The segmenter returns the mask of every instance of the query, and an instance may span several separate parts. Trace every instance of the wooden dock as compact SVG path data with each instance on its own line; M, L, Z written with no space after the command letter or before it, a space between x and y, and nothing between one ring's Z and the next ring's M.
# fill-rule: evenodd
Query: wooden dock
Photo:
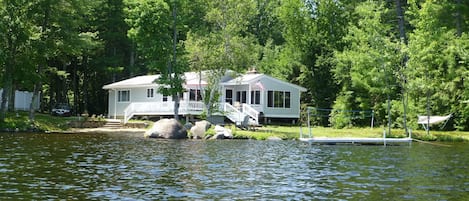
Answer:
M407 143L411 143L413 139L409 137L405 138L355 138L351 137L343 138L339 138L317 137L313 137L311 138L300 138L300 141L309 142L307 143L324 144L384 144L382 145L390 144Z

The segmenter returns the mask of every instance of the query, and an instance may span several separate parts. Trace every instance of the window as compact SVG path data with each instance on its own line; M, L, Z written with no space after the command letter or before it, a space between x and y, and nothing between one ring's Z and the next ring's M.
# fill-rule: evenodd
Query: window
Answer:
M268 107L273 107L273 91L268 91L268 102L267 100L268 104L267 103Z
M130 90L121 90L123 91L118 91L118 102L129 102L130 100Z
M242 94L241 99L241 103L247 103L247 92L246 91L242 91L241 94Z
M237 91L236 94L237 94L236 101L242 103L247 103L247 92L245 91Z
M281 108L283 108L284 104L283 93L283 91L274 91L274 107Z
M260 91L251 91L251 104L260 104Z
M162 100L163 102L167 102L168 100L168 96L164 96L164 94Z
M189 100L192 101L200 101L202 100L201 93L199 89L190 89Z
M152 88L148 89L147 90L147 98L153 98L154 96L154 89Z
M232 104L234 103L232 103L233 99L232 99L233 97L233 91L230 89L226 89L225 102Z
M267 106L269 107L280 108L290 108L291 106L291 94L290 92L278 91L268 91L268 98L267 96L268 101L266 102L268 102Z

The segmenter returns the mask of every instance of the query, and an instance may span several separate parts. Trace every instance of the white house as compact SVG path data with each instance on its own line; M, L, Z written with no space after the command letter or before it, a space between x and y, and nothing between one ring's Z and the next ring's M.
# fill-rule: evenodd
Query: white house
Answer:
M305 88L272 77L252 71L246 74L235 77L233 71L226 74L220 81L219 88L220 92L219 105L219 114L236 123L239 123L249 117L251 121L256 124L263 121L273 119L298 119L300 116L300 100L301 92L306 92ZM165 116L173 115L174 103L171 98L158 93L158 89L159 85L154 82L160 75L147 75L136 77L106 85L102 88L109 91L109 101L108 118L123 118L125 123L134 116L145 115ZM180 98L179 114L184 116L189 115L200 115L204 110L204 104L201 99L200 91L208 85L205 79L206 72L202 73L202 79L199 79L200 72L188 72L183 75L185 82L183 86L186 89Z

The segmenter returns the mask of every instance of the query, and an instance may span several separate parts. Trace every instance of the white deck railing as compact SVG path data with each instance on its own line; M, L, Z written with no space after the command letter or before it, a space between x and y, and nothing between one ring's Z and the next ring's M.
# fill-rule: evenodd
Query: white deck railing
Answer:
M249 105L247 104L243 104L242 107L242 112L248 115L253 119L254 119L255 123L258 124L259 120L259 113L261 113Z
M223 108L224 114L227 118L236 123L243 121L244 116L242 112L240 111L235 107L228 103L225 103Z
M135 102L128 105L124 112L124 124L128 122L134 115L169 115L174 114L174 102ZM242 111L228 103L224 103L221 108L225 116L232 121L236 123L243 121L245 115L249 116L253 119L255 124L258 124L258 118L259 112L247 104L242 104ZM197 115L203 112L205 107L203 102L189 101L181 101L179 108L179 114L192 114Z
M166 115L174 114L174 102L170 101L171 102L135 102L128 105L124 112L124 124L128 122L134 115L151 115L155 114ZM181 114L200 114L204 110L204 106L203 102L189 101L180 101L179 112Z

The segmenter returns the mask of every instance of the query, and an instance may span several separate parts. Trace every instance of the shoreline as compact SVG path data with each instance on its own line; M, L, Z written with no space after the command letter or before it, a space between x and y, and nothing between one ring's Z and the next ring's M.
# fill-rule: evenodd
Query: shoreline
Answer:
M235 131L233 139L244 139L267 140L270 138L278 138L284 140L300 140L300 136L295 132L290 132L292 128L288 127L288 132L281 128L277 128L264 130L251 131L239 130ZM141 135L143 136L148 129L142 128L110 128L101 127L97 128L71 128L67 130L43 131L41 133L52 134L130 134ZM445 132L435 132L430 136L422 135L421 132L416 132L412 134L412 139L423 141L455 142L469 142L466 132L461 132L461 134L452 134ZM363 137L380 139L383 135L373 134L367 134L363 135L357 134L357 130L360 133L371 133L368 131L366 132L362 129L351 129L341 130L341 132L325 129L321 130L317 128L315 130L315 137L341 138L346 137ZM395 136L391 135L387 138L395 138L404 137L399 135Z
M143 135L147 129L139 128L71 128L71 129L63 131L48 131L45 133L58 134L93 134L91 133L100 134L105 134L124 133L137 134L141 134Z

